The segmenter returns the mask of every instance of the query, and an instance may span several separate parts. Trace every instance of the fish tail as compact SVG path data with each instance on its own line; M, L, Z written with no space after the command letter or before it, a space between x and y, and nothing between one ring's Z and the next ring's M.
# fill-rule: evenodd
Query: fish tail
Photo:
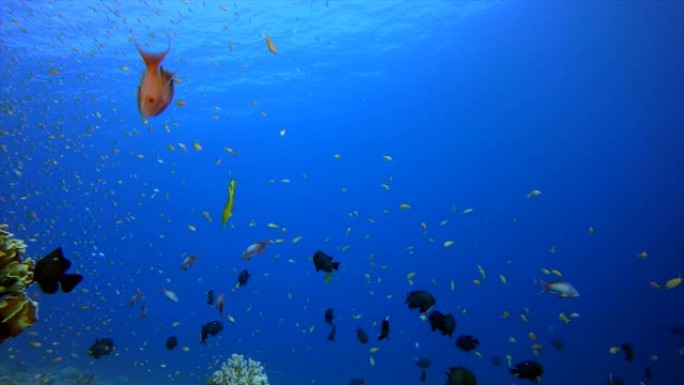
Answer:
M548 290L548 286L546 282L541 279L536 280L538 281L541 286L541 290L536 294L543 294L547 292Z
M147 67L148 71L154 73L157 69L168 53L170 48L171 47L167 48L164 52L160 53L153 53L144 51L140 47L136 41L135 45L139 52Z

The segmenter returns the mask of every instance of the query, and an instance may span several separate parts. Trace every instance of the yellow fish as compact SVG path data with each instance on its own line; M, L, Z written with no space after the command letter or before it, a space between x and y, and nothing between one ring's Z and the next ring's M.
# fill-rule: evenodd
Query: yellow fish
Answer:
M229 183L228 192L228 198L224 207L222 215L222 224L224 227L232 215L234 203L234 195L237 183L235 179L231 179Z
M265 35L265 41L267 45L268 49L272 54L276 55L277 51L277 49L275 45L271 39L268 35Z
M680 285L682 282L682 277L680 276L681 277L673 278L671 279L666 282L666 288L669 289L673 289Z
M174 94L174 90L173 73L165 70L161 67L161 63L169 52L170 46L162 53L156 54L143 51L136 43L136 47L144 61L146 66L146 70L143 74L140 84L137 91L137 99L139 112L144 117L152 117L157 116L163 112L172 101Z

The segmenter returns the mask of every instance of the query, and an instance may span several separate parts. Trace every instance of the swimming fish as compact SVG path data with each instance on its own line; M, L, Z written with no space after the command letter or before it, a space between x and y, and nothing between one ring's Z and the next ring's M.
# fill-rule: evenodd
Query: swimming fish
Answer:
M250 275L247 269L243 269L239 274L238 279L238 286L241 287L246 285L250 276Z
M109 355L116 348L112 340L113 339L105 338L97 339L89 348L87 352L89 355L97 359L103 356Z
M146 66L146 69L142 76L137 92L138 110L143 117L155 117L162 113L172 101L174 94L174 88L173 73L165 70L161 67L161 63L169 52L170 46L164 52L157 54L143 51L136 42L136 46Z
M420 359L416 359L416 365L421 369L421 382L426 382L427 377L426 376L426 369L428 369L431 365L431 360L430 360L426 358L422 358Z
M356 334L357 338L361 344L367 344L368 340L368 337L366 332L360 327L359 326L356 330Z
M538 280L542 287L542 288L539 294L548 293L546 292L556 294L560 297L565 298L569 298L578 297L579 295L578 291L569 283L564 281L552 281L547 283L540 279Z
M136 292L131 298L131 299L129 303L129 307L133 307L136 303L143 299L143 294L141 290L139 289L138 288Z
M173 336L171 336L167 338L165 345L166 349L171 350L173 350L178 344L178 342L177 337Z
M621 349L625 354L625 360L632 362L634 353L632 345L628 342L621 344Z
M430 315L428 319L430 323L432 331L439 330L441 331L442 335L448 335L450 338L456 327L456 322L452 314L445 315L439 311L435 310Z
M34 282L38 282L41 291L48 294L53 294L57 292L60 285L62 292L67 293L71 292L82 280L83 276L79 274L66 274L66 271L71 267L72 263L64 257L61 246L60 246L38 261L34 268Z
M333 325L333 321L332 323L334 317L333 312L334 311L332 308L328 308L325 312L324 316L325 322L331 325Z
M176 294L176 293L169 289L163 288L161 288L161 290L168 300L172 301L173 302L178 302L178 297Z
M276 55L277 51L277 49L271 38L267 35L265 35L265 41L267 45L268 50L273 54Z
M214 292L213 290L209 290L207 293L207 304L210 305L214 305Z
M333 270L338 270L340 262L334 262L333 257L329 256L322 251L317 249L313 257L313 261L317 272L322 270L327 273L325 283L328 284L332 278L332 274Z
M389 316L386 316L383 320L381 326L381 334L378 336L378 340L388 339L389 334L390 330L389 320Z
M527 379L531 381L538 380L544 372L542 365L534 361L530 360L526 360L516 364L514 368L509 369L509 372L513 375L521 379Z
M222 214L222 226L225 226L228 221L232 215L233 211L234 201L234 196L237 183L235 179L230 179L229 183L227 200L224 207Z
M219 311L220 315L223 315L223 312L225 304L224 294L222 293L220 293L216 301L216 306Z
M466 335L462 335L457 338L456 345L456 347L466 352L472 351L472 350L476 349L479 344L479 340L473 337L473 336Z
M264 250L269 243L270 245L271 241L269 240L261 242L256 242L252 244L245 249L242 254L242 259L245 260L250 260L253 255L257 253L262 256Z
M209 335L214 336L223 330L223 326L220 321L213 321L206 324L202 325L201 329L200 338L200 343L204 343Z
M188 268L194 265L198 258L197 256L186 256L183 260L181 264L181 270L183 271L187 271Z
M434 296L430 293L426 291L419 290L417 291L412 291L407 295L405 303L407 303L410 309L414 309L418 308L421 314L430 311L434 306L436 302Z
M477 380L474 374L468 369L462 366L456 367L450 367L446 374L448 378L447 385L477 385Z

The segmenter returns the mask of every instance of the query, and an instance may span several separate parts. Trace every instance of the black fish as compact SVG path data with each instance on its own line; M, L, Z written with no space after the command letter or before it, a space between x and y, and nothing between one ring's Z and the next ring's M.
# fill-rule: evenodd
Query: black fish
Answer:
M624 381L621 379L617 377L614 377L611 372L611 374L609 374L609 378L607 384L608 385L624 385Z
M381 326L381 333L378 337L378 340L388 339L390 329L389 322L389 316L386 316L383 320Z
M456 347L466 352L476 349L479 344L479 340L475 338L472 336L464 335L460 335L462 336L459 336L456 342Z
M210 305L214 305L214 292L213 290L209 290L207 293L207 304Z
M621 344L621 350L625 353L625 359L630 362L634 361L633 360L633 354L634 354L632 345L628 342Z
M424 369L428 369L431 365L431 360L425 358L421 358L416 360L416 364L419 368Z
M90 346L87 353L91 356L97 359L103 356L109 355L116 348L112 340L113 339L105 338L100 339L96 339L92 346Z
M677 326L672 326L667 329L669 333L676 335L684 335L684 325L675 325Z
M240 272L240 273L238 277L238 283L240 287L245 286L247 283L250 277L248 270L244 269Z
M61 287L62 291L66 293L71 292L82 280L84 276L77 274L66 274L65 272L71 267L72 263L64 257L61 246L50 253L37 262L34 268L34 281L39 283L40 288L44 293L53 294L58 291L58 282Z
M501 361L500 357L496 356L494 357L493 357L491 361L494 366L498 366L500 365Z
M646 379L650 382L653 380L653 376L652 372L650 368L646 367L645 370L645 375Z
M515 376L521 379L527 379L533 381L539 379L544 372L542 365L534 361L530 360L525 360L515 365L514 364L515 368L509 369L509 372Z
M553 347L558 350L563 350L564 348L564 344L561 340L556 338L556 339L551 340L551 342L550 342Z
M368 340L368 337L366 332L360 327L358 327L356 331L356 334L357 338L361 344L367 344Z
M446 374L448 378L447 385L477 385L477 380L474 374L468 369L462 366L456 367L450 367L448 372Z
M364 385L364 380L362 379L354 379L349 381L348 385Z
M331 331L330 332L327 338L328 340L334 342L336 331L336 325L332 325Z
M435 310L430 314L429 319L430 324L433 331L437 330L441 331L442 335L447 335L451 337L456 328L456 322L452 314L445 315L439 311Z
M405 301L410 309L414 309L419 308L420 313L424 313L428 311L433 308L436 302L432 294L426 291L418 290L420 291L413 291L408 294Z
M426 382L426 372L427 371L423 370L421 372L421 378L420 376L421 382Z
M331 308L328 308L325 312L324 319L325 317L325 322L331 325L333 325L332 321L333 321L334 316L333 315L333 311L335 311Z
M165 346L167 350L172 350L178 345L178 341L176 337L175 336L171 336L167 338Z
M331 274L333 270L338 270L340 262L333 262L333 257L329 256L322 251L317 249L313 257L313 261L317 272L321 270Z
M223 327L220 321L213 321L201 326L201 330L200 343L204 343L209 335L214 336L223 330Z

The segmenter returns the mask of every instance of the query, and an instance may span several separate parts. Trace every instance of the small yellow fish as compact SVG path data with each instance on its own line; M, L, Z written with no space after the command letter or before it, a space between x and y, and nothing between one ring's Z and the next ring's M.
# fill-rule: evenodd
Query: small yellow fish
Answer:
M531 191L527 194L528 199L529 198L537 197L541 195L541 191L537 189L535 189Z
M230 179L229 183L227 200L223 210L222 217L222 226L225 226L228 221L232 215L233 211L234 201L234 196L237 183L235 179Z
M473 283L476 287L480 287L481 285L481 281L477 279L475 279L474 278Z
M550 274L550 270L546 268L542 268L539 270L541 270L543 274L548 275Z
M203 149L203 148L198 140L196 140L193 144L193 146L194 150L198 151L202 151Z
M503 274L499 274L500 281L505 285L507 284L507 279Z
M565 313L560 313L559 316L559 320L560 320L566 324L570 323L571 320L568 317Z
M528 336L531 341L536 341L537 339L537 337L535 333L534 332L530 332L529 331Z
M267 35L265 35L265 41L267 45L268 50L273 54L276 55L277 51L277 49L271 38Z
M486 279L486 273L482 266L478 264L477 266L478 270L482 277L482 279Z
M642 251L642 252L637 254L637 257L644 260L648 259L649 255L647 251Z
M399 208L403 210L407 210L411 208L411 205L407 203L403 203L399 205Z
M414 278L416 274L415 272L410 272L412 273L407 274L406 279L409 284L409 285L413 285L413 278Z
M503 319L508 319L510 316L510 311L508 310L504 310L501 317Z
M188 230L192 232L195 232L196 231L196 227L192 225L188 225Z
M387 191L388 190L390 190L390 186L387 184L382 184L379 186L383 189Z
M449 247L453 246L454 245L454 241L450 240L448 240L444 242L443 246L448 248Z
M523 322L527 324L528 322L529 324L529 321L526 315L524 314L523 313L520 317Z
M666 282L666 288L669 289L673 289L679 286L682 282L682 277L680 276L681 277L673 278L671 279Z
M558 270L557 269L553 269L552 271L551 269L551 274L556 275L554 276L562 277L562 273Z
M621 350L621 348L617 346L613 346L609 348L609 353L612 354L618 354Z
M294 238L293 237L292 244L297 244L302 238L302 236L298 236Z
M659 284L656 282L650 282L650 286L655 289L658 290L662 289L661 288L660 284Z
M382 158L386 161L390 162L394 159L391 156L387 155L383 155Z
M373 348L372 346L369 350L369 352L372 354L377 352L381 349L378 347L373 346Z

